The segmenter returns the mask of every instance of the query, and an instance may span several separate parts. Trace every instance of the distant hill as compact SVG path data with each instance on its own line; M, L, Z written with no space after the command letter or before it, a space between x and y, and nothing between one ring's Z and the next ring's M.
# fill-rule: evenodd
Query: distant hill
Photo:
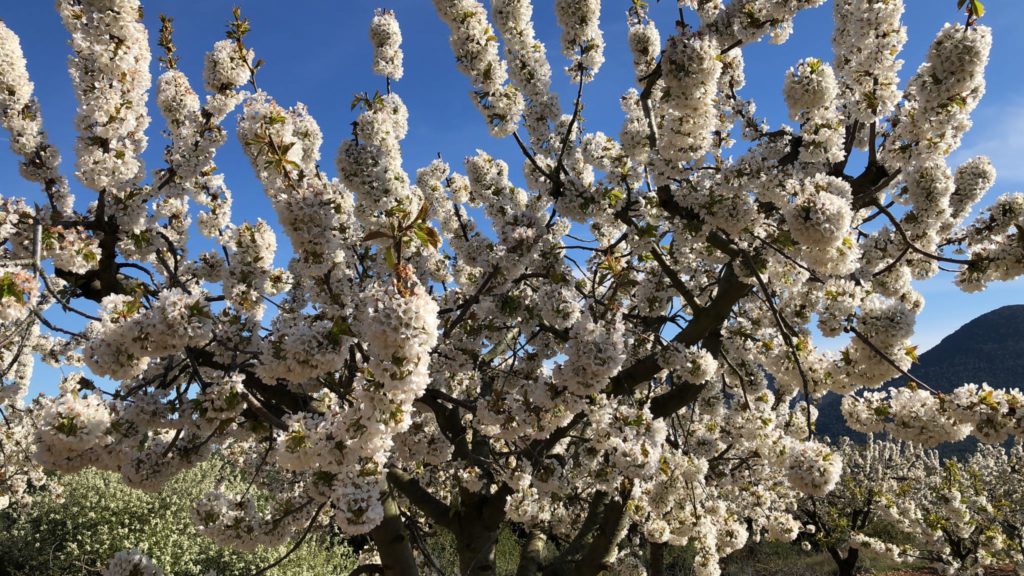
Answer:
M919 362L909 370L913 375L938 391L948 392L966 383L987 383L994 388L1024 387L1024 305L1010 305L988 312L972 320L944 338L938 345L920 355ZM840 396L830 393L819 402L818 432L828 437L848 436L861 437L847 427L841 413ZM942 452L957 452L971 448L973 444L947 447ZM902 377L889 382L887 386L906 384Z

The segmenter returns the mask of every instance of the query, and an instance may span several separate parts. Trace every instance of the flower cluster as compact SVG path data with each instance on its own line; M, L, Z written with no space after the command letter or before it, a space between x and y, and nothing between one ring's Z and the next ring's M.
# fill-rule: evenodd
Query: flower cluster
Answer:
M648 17L645 9L640 5L634 14L630 14L628 40L633 59L634 70L638 80L644 79L653 71L660 53L662 44L660 32L653 21Z
M569 76L580 83L593 78L604 62L604 40L600 25L601 0L555 0L555 10L557 19L562 29L561 41L563 54L573 62L565 69Z
M436 303L417 285L406 295L392 287L374 289L365 294L366 304L362 311L367 322L361 324L370 362L354 393L352 405L339 412L323 424L324 429L348 435L340 462L336 465L336 480L329 490L336 523L348 534L366 533L382 520L384 513L380 498L385 487L383 473L396 435L408 429L411 424L412 404L424 391L429 379L429 354L436 342ZM303 428L297 428L288 435L293 448L305 444Z
M91 324L89 328L97 335L83 350L86 364L94 373L117 379L127 379L141 374L149 364L151 358L172 355L189 346L203 345L210 339L212 324L211 314L202 292L190 294L175 287L164 292L151 308L145 309L139 299L128 296L109 296L102 301L103 312L102 319Z
M376 98L365 104L366 109L355 123L354 138L343 143L339 150L336 163L343 183L358 196L356 206L364 218L380 217L389 211L402 209L409 211L419 208L416 191L409 186L409 175L403 170L400 143L408 133L408 110L399 96L393 93Z
M853 214L850 206L852 193L850 187L846 182L831 176L818 175L804 181L791 183L794 201L784 208L784 215L791 234L796 241L806 246L824 250L838 246L847 236L852 222Z
M235 248L223 280L223 291L228 301L239 310L250 312L262 311L264 304L263 297L276 295L287 290L289 283L289 276L287 272L273 267L273 260L276 250L276 237L272 228L261 219L254 224L243 224L234 230L234 242Z
M896 59L907 40L906 28L902 24L901 19L905 9L903 0L839 0L833 6L835 24L832 41L836 56L835 65L839 77L841 97L848 117L867 125L889 115L902 97L898 75L904 61Z
M674 342L661 352L659 360L662 367L673 372L673 376L678 376L682 381L700 384L712 378L718 370L718 364L715 359L707 350L684 347Z
M144 132L150 122L147 106L148 91L151 81L149 66L151 57L146 27L139 21L140 5L139 0L123 0L82 2L63 0L56 3L65 26L71 34L72 57L69 61L69 69L79 104L76 125L79 131L76 147L76 175L88 188L107 191L117 201L111 204L127 219L136 219L135 211L140 207L131 198L134 189L145 175L141 155L149 142Z
M375 73L390 79L400 80L404 74L403 63L403 53L401 49L402 36L398 22L393 11L383 10L377 10L371 22L369 34L371 43L374 49L374 58L373 69Z
M71 212L73 200L66 180L59 172L60 153L49 143L43 128L38 103L33 95L34 86L29 77L19 39L4 23L0 21L0 125L10 133L9 143L13 152L22 158L21 173L25 178L43 185L52 207L57 215Z
M919 156L935 155L943 156L959 146L963 135L971 126L969 115L977 106L985 91L984 71L992 45L991 29L984 26L974 26L965 30L957 25L947 24L939 33L931 44L926 61L909 81L906 91L906 104L897 112L898 124L894 131L894 145L887 148L888 154L894 157L914 155Z
M192 512L193 519L200 534L223 546L227 546L246 551L254 551L263 546L276 546L286 542L303 523L309 521L309 516L297 513L305 507L287 498L275 504L281 509L273 510L261 509L252 498L245 498L215 490L204 495L196 502Z
M662 59L663 77L665 88L662 98L667 107L661 120L659 151L666 159L682 162L703 158L712 144L711 135L717 118L715 99L722 67L719 44L714 37L700 34L679 34L670 37L666 43Z
M254 55L252 51L240 47L238 43L228 38L215 43L212 49L205 55L204 82L208 90L213 93L222 92L235 89L249 82Z
M524 112L525 124L536 146L544 146L551 130L551 125L557 121L560 110L557 98L551 91L551 66L548 62L545 45L536 38L532 15L533 11L532 0L496 0L491 5L496 27L505 41L505 52L509 66L509 76L512 83L529 103Z
M812 58L801 60L796 66L788 71L784 87L784 96L792 118L801 122L801 147L800 160L811 163L825 161L832 163L840 161L844 153L844 130L836 105L836 100L839 90L833 69L827 64Z
M0 322L11 323L26 317L35 306L39 295L39 283L30 272L18 268L0 267L0 318Z
M102 576L163 576L163 572L161 568L154 563L153 560L138 550L120 550L110 559L105 569L101 571Z
M557 367L553 376L555 381L566 387L569 391L579 396L586 396L604 387L608 379L618 371L625 359L622 348L623 326L618 324L607 327L595 323L588 316L582 316L573 327L571 332L573 345L566 353L568 357L566 362Z
M838 481L843 470L842 458L824 445L816 442L802 442L790 447L791 451L787 459L787 479L794 488L810 496L824 496L834 488Z
M1024 217L1024 193L1015 193L999 197L991 207L986 209L966 231L970 254L976 261L961 270L957 277L957 283L964 291L978 291L984 289L987 283L1019 277L1024 270L1024 244L1022 244Z
M475 102L486 120L493 136L504 137L515 131L525 106L522 94L506 82L508 78L507 63L498 56L498 42L488 21L486 10L478 0L433 0L438 13L451 29L450 41L460 70L469 77L475 89L474 96Z
M76 374L64 379L60 385L60 396L44 400L40 414L41 425L36 431L37 450L34 457L43 465L66 472L73 472L97 463L96 449L110 443L111 414L106 404L95 394L82 395L81 385L84 381L82 374Z

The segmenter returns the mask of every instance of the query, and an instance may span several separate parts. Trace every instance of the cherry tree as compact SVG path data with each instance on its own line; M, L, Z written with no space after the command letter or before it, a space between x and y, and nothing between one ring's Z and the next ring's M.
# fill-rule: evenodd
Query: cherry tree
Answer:
M984 73L992 40L978 1L962 2L968 20L940 29L924 61L901 90L904 0L835 0L832 63L818 55L793 63L783 90L792 123L772 127L744 94L744 46L761 41L786 42L796 14L825 0L682 0L675 30L659 30L639 0L626 13L637 87L620 96L624 124L617 136L588 130L582 108L604 60L601 0L554 0L565 70L577 90L568 110L551 90L555 66L535 31L530 0L433 0L448 28L456 65L474 86L470 97L494 137L514 139L522 155L507 162L481 151L453 166L442 158L409 174L401 153L409 115L401 96L402 36L395 13L380 10L369 24L378 84L355 96L352 135L337 148L334 177L321 164L322 133L304 105L281 105L257 83L262 61L245 41L251 23L236 9L226 36L207 53L201 86L178 70L171 18L162 18L158 79L137 0L58 0L57 8L71 38L70 74L77 102L74 186L60 174L61 154L48 140L17 35L0 23L0 117L25 178L40 185L39 197L0 200L0 402L7 428L22 426L36 464L65 472L90 467L118 471L128 485L151 490L220 449L259 482L277 485L272 506L258 506L245 495L213 490L197 502L193 516L204 535L240 549L294 542L326 523L376 548L357 572L409 575L439 570L423 540L434 529L454 535L462 574L492 574L499 528L512 525L522 539L520 575L663 572L666 546L693 545L697 574L719 574L719 559L753 540L795 538L797 498L827 495L842 475L842 456L814 437L815 401L830 390L845 395L844 414L854 427L932 444L973 434L995 443L1023 427L1022 393L970 385L941 396L922 383L885 392L870 391L911 368L914 319L925 303L911 283L952 269L957 286L971 292L1024 274L1024 194L1006 194L968 220L996 177L991 162L981 157L947 167L985 90ZM233 129L276 213L276 224L233 218L231 193L214 159ZM63 378L58 395L23 406L34 360L83 368ZM144 166L151 88L167 132L163 166ZM157 573L149 561L128 550L110 563L109 574ZM851 338L839 354L817 347L815 333ZM274 266L280 233L293 247L285 269ZM4 491L20 490L7 472L0 477ZM211 249L189 251L192 236Z
M908 497L895 502L893 519L898 521L900 528L912 536L915 555L932 563L941 574L982 576L985 568L1000 559L1007 542L992 495L983 479L984 469L980 467L979 454L961 462L950 460L940 461L937 457L933 457L923 476Z
M835 563L839 576L852 576L856 574L863 553L867 552L886 557L897 562L912 561L917 555L897 544L878 537L880 533L900 534L893 527L897 525L904 527L896 507L899 502L920 489L925 478L934 471L935 453L929 453L910 444L879 440L869 436L866 444L860 445L845 439L838 447L844 466L842 476L834 490L822 498L809 496L802 499L797 508L797 518L804 523L805 538L829 554Z
M844 441L840 448L844 463L843 476L833 491L823 498L805 498L798 507L799 515L810 528L811 538L834 559L841 575L854 574L864 551L898 562L926 561L942 574L959 575L983 575L986 566L1017 561L1019 557L1019 503L1019 446L1006 450L1000 446L980 445L977 451L962 458L940 458L939 453L906 443L869 438L866 446Z
M1001 529L1005 547L1002 552L1006 559L1012 563L1018 573L1024 572L1024 505L1024 474L1024 446L1019 443L1008 449L994 446L981 446L969 459L970 469L981 484L985 493L995 512L995 520Z

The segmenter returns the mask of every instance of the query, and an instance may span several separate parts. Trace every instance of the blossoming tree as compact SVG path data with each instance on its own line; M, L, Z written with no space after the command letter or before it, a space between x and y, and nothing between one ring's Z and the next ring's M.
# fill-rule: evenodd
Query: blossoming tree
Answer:
M242 549L294 540L327 521L353 536L368 534L379 555L359 572L410 575L435 569L421 537L429 527L454 534L462 574L492 574L498 527L511 524L523 538L520 575L662 571L666 546L694 545L698 574L717 574L719 558L760 537L792 539L796 498L827 494L843 470L840 456L813 437L814 401L829 390L847 395L844 411L852 426L934 444L973 433L996 442L1024 427L1021 393L968 386L942 397L920 383L891 392L858 394L909 370L914 319L924 302L911 283L952 267L958 286L971 291L1024 274L1024 194L1004 195L971 222L965 220L996 177L985 157L947 168L984 90L991 31L976 23L981 3L967 2L968 21L940 29L923 64L900 90L903 0L836 0L833 63L813 57L794 63L784 82L792 124L771 128L744 95L744 45L787 40L795 14L824 0L680 0L680 21L664 40L639 0L627 12L637 87L621 96L624 123L618 136L589 131L580 110L604 58L600 0L555 0L566 72L577 86L571 109L563 110L551 89L552 65L534 30L530 0L433 0L449 31L456 64L474 86L471 97L494 136L516 140L524 186L513 184L507 162L481 151L454 168L440 159L409 174L401 158L408 113L396 89L404 69L396 15L379 11L370 24L379 90L356 97L352 137L339 145L334 178L320 166L321 131L304 106L283 107L257 85L259 61L245 40L250 24L236 11L227 36L207 53L202 87L178 70L170 19L164 19L155 99L169 135L162 166L149 171L139 158L148 143L151 56L138 0L59 0L56 5L72 40L69 67L78 102L75 172L80 203L58 168L61 156L47 138L16 34L0 23L0 118L26 178L42 186L39 199L4 197L0 203L0 405L43 467L70 472L88 466L118 471L129 485L152 490L217 449L228 450L258 483L271 476L281 488L272 507L257 507L242 496L211 491L196 504L195 520L210 539ZM232 195L214 161L231 123L276 213L279 227L232 218ZM84 368L61 381L59 395L21 405L35 360ZM815 348L814 328L826 336L851 335L841 354ZM293 249L286 270L274 266L277 234L286 235ZM111 563L111 573L127 572L140 559L128 552ZM195 254L185 247L195 235L216 248ZM19 489L6 472L0 478L5 490Z
M962 462L951 460L941 462L936 458L932 458L925 475L917 484L909 497L895 501L891 511L898 527L912 536L916 556L925 559L938 569L939 574L983 576L987 567L999 560L1006 545L1006 538L994 498L995 494L983 480L984 469L979 466L987 456L983 450ZM1008 468L1003 468L997 476L1012 484L1012 474Z
M796 517L804 524L808 543L812 542L827 553L835 561L838 576L852 576L858 572L858 565L864 552L871 552L897 562L910 561L914 556L894 543L878 537L887 527L890 534L899 535L892 525L905 526L900 517L899 502L907 500L909 495L919 493L932 498L936 495L923 489L928 474L939 472L938 465L932 466L937 454L910 445L884 441L869 437L865 445L859 445L845 439L838 447L844 466L841 478L834 489L823 498L808 496L799 501Z

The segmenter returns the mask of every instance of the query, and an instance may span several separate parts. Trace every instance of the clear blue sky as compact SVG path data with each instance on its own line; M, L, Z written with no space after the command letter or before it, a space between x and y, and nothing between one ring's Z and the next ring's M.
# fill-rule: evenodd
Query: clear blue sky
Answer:
M371 50L367 37L367 25L375 7L394 8L403 28L406 75L395 87L410 109L410 134L404 142L405 166L410 173L431 161L439 151L461 172L461 159L479 147L517 167L522 163L513 142L492 139L468 96L469 83L455 68L447 31L428 0L293 0L287 1L153 0L143 3L154 51L160 12L174 16L180 66L200 89L203 55L222 35L233 5L239 3L254 27L248 42L266 62L259 75L259 84L282 104L305 103L324 131L323 167L333 175L337 144L349 135L354 113L348 109L354 92L383 90L382 80L370 73ZM988 13L982 22L994 28L995 45L988 71L988 94L975 114L975 127L952 159L953 166L975 154L989 154L999 173L997 185L983 204L1002 192L1024 190L1024 77L1020 60L1024 57L1024 3L1017 0L987 0ZM67 35L50 1L5 1L0 4L0 16L21 38L50 138L64 154L63 170L72 180L75 102L65 64L68 54ZM774 125L787 120L781 93L784 71L805 56L831 60L832 7L831 2L797 17L794 36L783 47L762 43L745 49L748 86L740 93L756 99L760 110ZM604 0L602 18L608 59L596 80L586 86L586 128L617 134L622 121L617 99L634 82L626 40L625 14L629 0ZM947 274L919 285L928 303L918 322L917 342L923 351L974 316L1003 305L1024 302L1024 282L997 284L979 294L960 294ZM948 21L961 21L953 0L907 0L906 24L911 38L904 52L904 80L917 68L936 32ZM216 160L235 196L235 221L260 217L273 221L273 213L236 141L232 138ZM534 0L538 35L546 43L555 71L555 87L568 111L574 91L563 72L552 0ZM0 179L3 195L39 197L37 188L18 177L16 159L4 145L0 152ZM147 160L150 170L161 166L163 123L154 109ZM675 1L649 2L665 38L673 29ZM80 206L92 199L89 192L78 188ZM39 382L41 389L52 389L53 382ZM43 379L54 372L43 369L38 376Z

